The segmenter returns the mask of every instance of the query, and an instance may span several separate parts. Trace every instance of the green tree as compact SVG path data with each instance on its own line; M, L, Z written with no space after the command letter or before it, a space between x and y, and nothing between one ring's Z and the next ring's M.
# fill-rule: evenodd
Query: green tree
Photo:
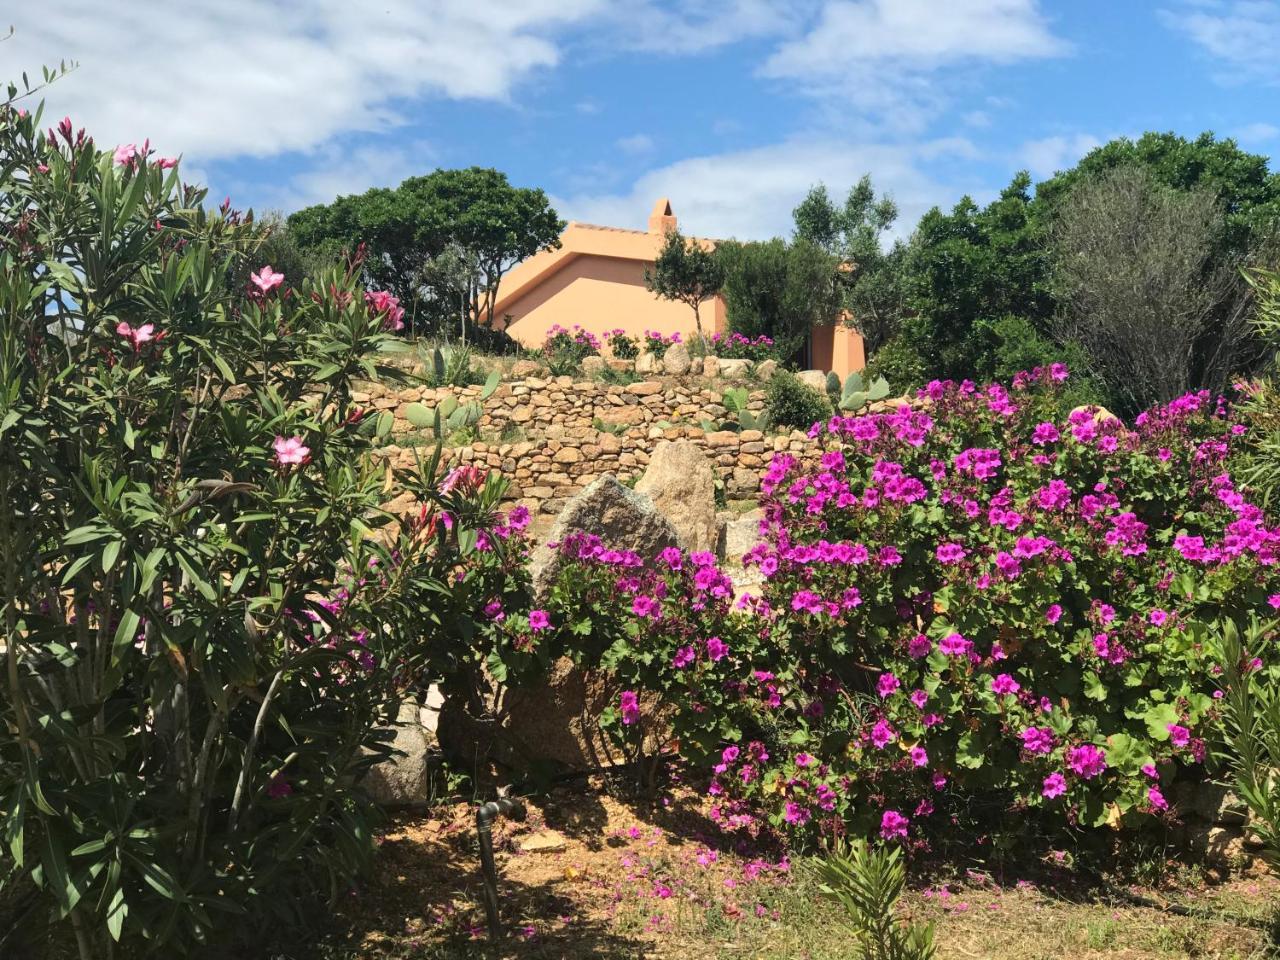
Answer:
M652 268L645 272L646 286L660 298L684 303L693 310L698 338L705 343L700 314L701 303L721 291L724 281L723 269L719 260L712 250L696 239L686 238L677 230L670 230Z
M843 207L836 207L824 185L814 186L793 212L795 239L812 242L840 260L838 276L843 290L843 302L849 313L847 322L863 336L868 356L873 356L900 328L905 306L902 279L902 262L906 247L898 240L885 250L884 238L898 218L898 206L888 196L877 197L869 176L863 176L847 195Z
M779 237L769 241L746 243L727 241L717 247L715 256L723 272L723 290L730 329L749 337L766 335L773 339L779 356L787 357L795 354L814 325L829 325L835 322L841 305L841 291L836 281L836 257L817 244L804 240L788 243Z
M1055 305L1050 292L1050 263L1042 228L1035 216L1029 175L1022 171L990 206L980 208L966 196L948 214L934 207L921 220L904 255L902 282L911 316L904 322L904 332L922 355L929 375L960 379L992 374L993 325L1004 316L1024 317L1036 331L1046 330Z
M564 226L541 189L512 187L504 173L491 169L472 167L458 170L442 170L405 180L395 190L379 188L300 211L289 217L289 226L302 249L332 251L365 243L370 251L365 261L368 284L392 291L405 304L420 327L445 331L453 319L465 341L468 328L492 329L494 306L501 278L513 265L539 251L557 247Z

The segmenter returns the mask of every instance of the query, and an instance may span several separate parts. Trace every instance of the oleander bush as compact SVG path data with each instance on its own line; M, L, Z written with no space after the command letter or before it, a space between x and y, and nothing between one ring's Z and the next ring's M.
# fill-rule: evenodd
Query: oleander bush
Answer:
M1143 413L1129 426L1093 407L1057 416L1067 370L1056 366L1017 376L1010 387L935 382L894 412L828 419L810 431L819 448L811 461L778 454L763 480L762 542L745 558L763 577L763 587L731 604L731 588L709 555L638 558L597 543L566 543L570 559L553 599L552 619L574 636L596 638L578 654L617 673L631 694L610 719L624 740L651 724L665 724L680 752L703 772L722 824L738 830L780 829L803 843L852 831L915 845L928 844L965 823L982 831L1142 826L1169 816L1169 786L1202 777L1219 704L1210 623L1280 606L1280 535L1234 483L1227 462L1245 431L1225 404L1199 392Z
M514 672L536 660L527 652L519 532L527 516L497 517L502 482L464 470L441 479L437 455L411 471L394 471L373 454L390 437L391 415L362 409L352 400L355 380L399 376L382 358L400 348L401 311L393 296L360 288L358 258L300 282L260 263L261 234L249 215L204 207L205 192L182 182L177 164L132 143L104 151L66 119L52 129L10 103L0 109L0 561L5 671L0 715L0 899L22 892L28 932L46 918L84 960L189 952L231 931L245 937L333 901L372 856L372 809L359 781L389 750L378 732L406 693L431 681L465 693L502 663ZM408 490L421 507L399 523L379 506Z

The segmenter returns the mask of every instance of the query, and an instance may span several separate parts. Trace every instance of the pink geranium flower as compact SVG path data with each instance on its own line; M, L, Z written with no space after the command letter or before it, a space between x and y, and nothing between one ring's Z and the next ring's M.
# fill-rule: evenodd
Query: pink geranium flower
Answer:
M535 632L540 632L549 628L551 623L549 615L545 610L536 608L529 611L528 618L530 629Z
M1066 790L1066 783L1065 778L1061 772L1054 772L1045 778L1042 785L1042 795L1046 798L1051 799L1062 795Z
M304 445L301 438L296 436L290 437L277 436L273 443L276 461L281 466L301 465L308 462L311 452L310 448Z
M883 839L888 840L906 838L909 820L906 816L895 810L885 810L882 815L880 835Z

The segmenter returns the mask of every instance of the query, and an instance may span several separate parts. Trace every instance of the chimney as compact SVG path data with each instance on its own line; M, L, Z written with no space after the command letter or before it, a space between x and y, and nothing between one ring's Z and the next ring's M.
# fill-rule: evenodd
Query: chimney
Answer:
M672 210L670 202L667 198L661 198L655 204L648 221L648 233L665 234L677 228L677 219Z

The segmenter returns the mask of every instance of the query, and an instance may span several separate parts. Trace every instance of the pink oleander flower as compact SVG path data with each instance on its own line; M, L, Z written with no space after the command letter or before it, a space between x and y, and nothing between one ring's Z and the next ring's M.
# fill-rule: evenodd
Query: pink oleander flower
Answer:
M885 810L882 815L880 831L880 836L886 840L906 838L909 820L906 816L895 810Z
M311 450L302 443L302 439L296 436L290 437L277 436L273 442L273 447L277 464L281 466L302 465L309 461Z
M1046 798L1051 799L1059 796L1066 792L1066 783L1065 778L1061 772L1053 772L1044 779L1042 786L1042 795Z
M138 146L134 143L123 144L118 145L113 152L113 162L119 166L131 166L136 162L142 158Z
M993 678L990 685L992 692L1001 696L1015 694L1020 690L1020 685L1010 674L1002 673Z
M1067 758L1068 766L1083 779L1091 779L1099 775L1106 769L1105 752L1101 749L1091 744L1083 744L1072 748L1068 751Z
M284 279L284 274L273 271L269 264L262 267L259 273L250 273L250 280L258 289L262 295L266 294L279 287Z
M1169 735L1170 741L1174 746L1179 748L1187 746L1190 741L1190 731L1187 727L1174 723L1169 723L1166 728Z
M530 629L534 632L540 632L548 629L551 625L549 614L545 610L536 608L529 611L528 620Z
M135 328L123 320L116 325L115 333L129 341L135 351L138 351L143 343L150 342L156 339L154 324L146 323Z

